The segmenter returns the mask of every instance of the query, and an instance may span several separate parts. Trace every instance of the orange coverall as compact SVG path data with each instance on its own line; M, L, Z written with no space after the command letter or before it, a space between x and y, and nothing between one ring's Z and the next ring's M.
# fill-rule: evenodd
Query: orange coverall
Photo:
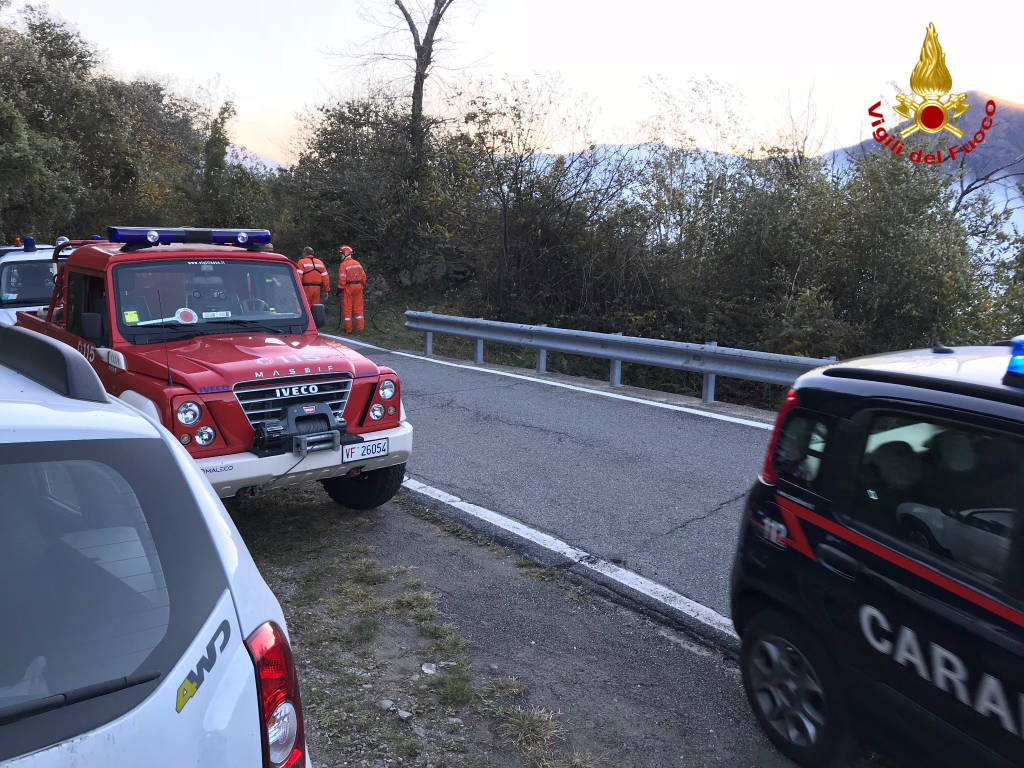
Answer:
M322 303L322 297L330 294L330 282L327 268L320 259L309 256L303 256L296 264L300 274L302 286L310 306Z
M364 320L363 289L366 283L366 274L359 262L349 255L342 262L339 268L338 289L341 295L341 308L344 330L349 334L353 329L352 316L355 315L355 330L360 331L364 329Z

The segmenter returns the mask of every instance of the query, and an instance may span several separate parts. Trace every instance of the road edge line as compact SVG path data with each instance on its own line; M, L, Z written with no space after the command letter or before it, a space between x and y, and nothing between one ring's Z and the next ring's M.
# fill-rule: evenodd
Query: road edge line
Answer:
M387 353L445 366L485 373L591 394L612 399L646 405L658 408L680 412L720 421L771 431L774 427L773 423L760 422L749 419L651 400L610 392L509 372L491 369L468 364L440 360L422 355L385 348L372 344L329 334L320 334L345 344L353 344Z
M407 476L402 487L459 511L471 521L478 522L554 554L572 563L574 569L589 580L596 581L615 595L640 604L646 611L667 619L734 656L738 652L739 639L732 627L731 619L661 584L587 552L505 515L466 501L456 496Z

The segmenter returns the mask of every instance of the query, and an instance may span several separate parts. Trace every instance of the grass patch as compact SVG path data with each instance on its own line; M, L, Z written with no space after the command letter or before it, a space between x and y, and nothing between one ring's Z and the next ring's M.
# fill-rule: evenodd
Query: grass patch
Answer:
M432 639L432 648L447 657L455 657L466 649L469 645L468 641L461 637L456 626L449 623L439 624L435 622L426 622L419 625L419 629L423 634Z
M382 626L377 618L367 617L359 620L347 629L343 634L343 639L350 644L359 645L364 645L369 643L376 639Z
M403 583L403 588L415 591L422 590L424 583L421 579L413 578L409 579Z
M486 699L509 698L521 696L526 690L526 684L512 676L500 676L488 679L481 687L481 695Z
M442 705L453 707L465 706L473 701L475 697L468 661L462 660L432 683Z
M431 592L422 591L420 592L400 594L390 600L389 606L392 613L403 618L411 619L419 623L435 622L440 616L437 607L437 596Z
M562 731L553 712L541 707L531 707L510 706L499 709L496 714L499 720L498 730L501 737L509 744L529 755L538 755L546 750L549 746Z
M586 601L592 593L586 587L574 586L568 590L567 599L572 602L580 603Z
M347 577L354 583L367 586L377 586L392 581L401 569L389 568L382 568L377 560L367 557L361 557L351 562L347 570Z
M528 558L522 557L515 562L516 567L525 575L540 581L551 582L560 581L562 577L561 571L555 567L543 566Z
M491 539L475 531L449 519L426 506L417 502L407 494L401 493L392 500L409 514L432 523L439 528L446 534L475 545L486 548L496 554L507 556L511 554L511 550L494 543Z

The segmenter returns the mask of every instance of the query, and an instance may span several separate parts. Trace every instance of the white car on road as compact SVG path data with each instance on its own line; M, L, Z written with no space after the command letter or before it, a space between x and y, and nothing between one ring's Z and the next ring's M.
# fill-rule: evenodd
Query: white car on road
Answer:
M156 421L107 394L87 361L70 347L19 327L0 326L0 522L0 615L5 616L0 652L0 764L14 768L138 766L263 766L269 768L309 766L298 685L282 610L258 571L228 514L186 451Z

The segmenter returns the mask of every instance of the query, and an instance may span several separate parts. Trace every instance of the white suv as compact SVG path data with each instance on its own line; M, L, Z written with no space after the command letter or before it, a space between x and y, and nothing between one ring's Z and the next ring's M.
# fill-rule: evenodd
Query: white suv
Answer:
M281 608L260 575L228 514L185 450L158 423L115 398L109 398L88 362L72 348L22 328L0 326L0 586L0 615L5 616L0 650L0 764L28 768L62 766L309 766L297 679Z
M19 246L0 246L0 324L13 325L16 321L16 312L36 310L49 305L54 285L53 245L37 245L26 237L27 243Z

